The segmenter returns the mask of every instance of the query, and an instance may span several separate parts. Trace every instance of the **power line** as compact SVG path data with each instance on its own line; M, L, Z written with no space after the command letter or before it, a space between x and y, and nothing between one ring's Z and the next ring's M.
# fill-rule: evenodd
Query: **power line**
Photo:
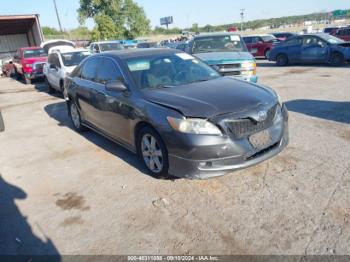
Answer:
M63 33L63 32L60 19L56 3L56 0L53 0L56 14L59 26L61 33Z

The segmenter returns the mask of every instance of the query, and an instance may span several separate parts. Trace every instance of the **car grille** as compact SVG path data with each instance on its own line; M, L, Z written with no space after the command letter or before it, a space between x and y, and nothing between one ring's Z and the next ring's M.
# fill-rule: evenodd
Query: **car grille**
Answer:
M236 76L241 75L241 68L240 70L241 64L239 63L235 64L226 64L218 65L216 66L220 69L218 71L224 76L231 76L229 75Z
M43 71L43 67L45 63L36 63L34 69L35 67L35 71L39 71L39 72Z
M228 132L230 136L236 139L239 139L254 134L258 132L266 129L272 126L274 118L275 118L277 108L277 104L267 111L267 117L265 121L259 122L258 122L251 118L237 119L230 119L224 120L225 125Z

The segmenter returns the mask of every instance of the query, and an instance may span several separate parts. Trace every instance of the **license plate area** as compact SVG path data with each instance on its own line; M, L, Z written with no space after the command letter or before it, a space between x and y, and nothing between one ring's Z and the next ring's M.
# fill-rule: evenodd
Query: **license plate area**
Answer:
M269 131L268 130L264 130L249 137L249 140L251 144L255 149L260 150L264 149L268 147L272 144L272 139Z

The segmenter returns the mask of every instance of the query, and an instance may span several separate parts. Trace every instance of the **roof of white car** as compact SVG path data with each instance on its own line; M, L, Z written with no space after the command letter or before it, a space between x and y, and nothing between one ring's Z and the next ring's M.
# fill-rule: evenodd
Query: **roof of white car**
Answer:
M50 48L49 53L50 54L54 52L65 53L84 52L85 51L89 52L89 50L88 49L80 48L74 48L70 46L57 46L55 47Z

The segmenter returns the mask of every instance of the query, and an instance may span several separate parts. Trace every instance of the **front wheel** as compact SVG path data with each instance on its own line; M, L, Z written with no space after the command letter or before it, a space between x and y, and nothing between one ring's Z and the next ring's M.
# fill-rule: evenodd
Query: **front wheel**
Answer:
M269 59L270 51L270 49L269 49L265 51L265 58L268 59Z
M165 145L158 133L149 127L145 127L139 132L138 139L138 144L137 146L138 152L146 167L152 174L154 176L159 178L164 177L168 177L169 164L168 161L168 153Z
M284 66L288 65L288 57L284 54L279 54L276 59L276 64L279 66Z
M340 67L338 66L343 66L345 62L344 60L344 56L340 53L336 52L331 55L330 64L333 66Z
M80 114L77 107L74 102L69 102L69 111L70 117L75 128L78 132L82 132L87 130L86 129L82 124L82 123L81 119Z
M31 79L26 77L26 76L23 75L24 82L26 85L30 85L32 83Z

